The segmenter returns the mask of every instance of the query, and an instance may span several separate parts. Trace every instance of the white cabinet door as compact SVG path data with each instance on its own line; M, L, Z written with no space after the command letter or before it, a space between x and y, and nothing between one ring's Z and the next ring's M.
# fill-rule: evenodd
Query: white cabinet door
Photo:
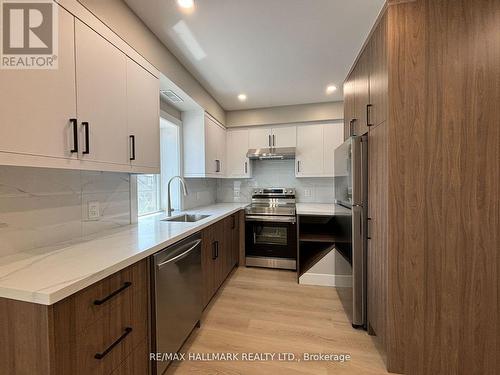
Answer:
M217 175L224 176L226 172L227 168L226 163L226 131L221 125L216 125L217 129L216 131L217 135L217 140L216 159L218 163L218 170L216 170Z
M220 168L219 165L217 151L218 145L219 127L209 116L205 116L205 174L208 176L216 176Z
M271 147L272 143L272 129L264 127L249 128L249 149L256 149L267 148Z
M227 149L226 155L227 163L226 176L232 178L248 178L251 176L250 169L250 161L246 156L249 146L249 129L236 129L227 131Z
M76 118L76 102L74 40L74 17L59 6L59 26L58 69L52 70L1 70L0 78L0 151L63 158L77 158L77 153L70 153L74 146L72 125L69 119Z
M323 125L301 125L297 127L297 139L296 162L296 177L321 176L323 172L324 155L323 151L324 147L323 140Z
M334 177L334 150L343 143L344 135L344 127L342 123L338 123L336 124L324 124L324 164L324 175L330 177Z
M81 142L82 154L82 159L108 163L129 164L127 120L127 110L123 107L127 104L126 89L126 56L120 51L76 18L75 24L76 58L77 110L79 123L88 122L89 138L85 134L85 126L82 126L81 139L88 139L88 150L85 145L85 141Z
M133 166L156 168L159 170L160 164L160 137L159 114L159 80L129 58L127 60L127 122L130 141L129 157Z
M296 147L297 142L296 139L296 126L286 126L280 127L273 128L272 133L272 143L274 147Z

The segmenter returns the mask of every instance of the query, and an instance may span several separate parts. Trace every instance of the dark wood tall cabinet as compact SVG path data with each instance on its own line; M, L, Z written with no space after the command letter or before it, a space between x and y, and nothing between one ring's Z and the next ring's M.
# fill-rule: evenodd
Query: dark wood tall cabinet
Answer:
M355 133L360 134L368 128L369 167L368 294L368 327L384 356L389 371L414 375L441 374L500 374L500 313L500 230L500 176L498 169L500 154L500 2L476 0L388 0L345 82L345 127L355 118ZM368 74L368 101L366 94L366 74Z

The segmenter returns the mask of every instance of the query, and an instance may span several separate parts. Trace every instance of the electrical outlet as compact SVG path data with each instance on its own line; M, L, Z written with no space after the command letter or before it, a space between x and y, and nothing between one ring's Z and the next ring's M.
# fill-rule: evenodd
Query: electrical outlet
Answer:
M305 197L311 197L312 195L312 190L310 189L305 189Z
M88 220L98 220L100 216L100 203L97 201L90 201L89 203L88 201L87 212L87 216Z
M240 196L240 190L234 190L234 198L239 198Z

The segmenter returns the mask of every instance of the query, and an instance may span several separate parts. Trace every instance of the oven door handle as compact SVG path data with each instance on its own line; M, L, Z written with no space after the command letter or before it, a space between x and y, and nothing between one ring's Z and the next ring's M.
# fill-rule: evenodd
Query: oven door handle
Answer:
M296 223L296 217L294 216L269 216L261 215L263 216L257 215L246 215L245 218L246 221L259 222L281 222L292 223Z

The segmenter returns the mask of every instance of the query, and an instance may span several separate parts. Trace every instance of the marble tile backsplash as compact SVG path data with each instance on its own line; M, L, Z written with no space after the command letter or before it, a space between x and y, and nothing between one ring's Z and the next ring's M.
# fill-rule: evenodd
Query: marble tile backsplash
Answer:
M186 210L202 206L210 205L216 203L217 191L217 180L209 178L185 178L188 194L186 197L183 197L183 209Z
M52 245L92 235L104 230L130 224L130 178L128 174L35 168L1 166L0 174L0 256ZM100 205L100 218L96 220L88 220L87 215L88 202L97 201Z
M221 179L217 180L217 202L250 202L252 189L258 187L291 187L296 189L297 201L307 203L333 203L334 199L334 178L296 178L294 168L295 167L294 160L261 160L257 161L252 161L253 175L252 179Z

